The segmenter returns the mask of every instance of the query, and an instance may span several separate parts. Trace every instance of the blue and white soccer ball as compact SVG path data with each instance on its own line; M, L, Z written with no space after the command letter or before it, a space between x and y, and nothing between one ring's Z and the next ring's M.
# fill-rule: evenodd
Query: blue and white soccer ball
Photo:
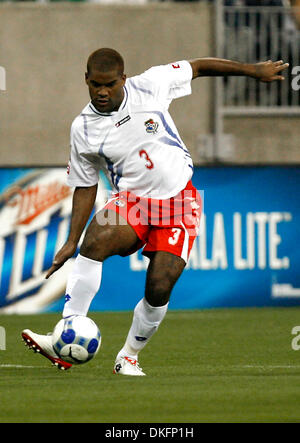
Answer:
M59 356L62 359L67 362L74 364L82 364L87 362L93 358L98 353L101 343L101 335L98 327L93 320L84 316L71 316L70 318L62 319L58 322L54 329L52 336L52 344L55 351Z

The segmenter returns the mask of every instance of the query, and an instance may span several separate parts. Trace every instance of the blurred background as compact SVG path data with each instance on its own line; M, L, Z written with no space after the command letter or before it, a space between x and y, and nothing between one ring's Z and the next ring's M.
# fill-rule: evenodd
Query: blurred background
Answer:
M67 235L71 209L71 191L65 187L65 168L68 162L70 124L89 100L84 78L87 57L98 47L111 47L119 51L125 59L125 71L128 76L136 75L154 65L201 57L220 57L252 63L267 60L283 60L290 64L282 83L263 84L249 78L238 77L198 79L192 83L193 95L172 102L170 110L179 131L190 151L195 165L194 184L204 194L204 213L199 237L195 243L186 271L175 289L170 307L176 309L236 306L298 305L300 296L299 210L300 158L299 139L300 117L300 0L279 0L265 1L244 0L189 1L127 0L55 1L2 1L0 5L0 240L0 312L17 313L58 311L62 308L65 283L72 260L46 283L44 277L55 253L63 243ZM105 263L101 292L92 305L93 310L132 310L143 291L147 262L139 253L125 259L114 257ZM110 185L103 171L99 179L99 192L95 210L102 205Z

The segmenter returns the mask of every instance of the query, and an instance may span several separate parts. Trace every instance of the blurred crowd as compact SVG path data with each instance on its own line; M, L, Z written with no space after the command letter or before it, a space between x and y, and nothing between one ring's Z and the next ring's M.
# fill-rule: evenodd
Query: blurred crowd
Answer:
M292 7L293 10L294 7L299 8L299 11L295 10L294 14L300 30L300 0L223 0L224 6L253 6L257 7L274 6ZM188 2L200 2L205 1L213 4L216 0L69 0L72 1L90 1L96 3L111 3L118 2L131 4L136 3L136 4L156 2L181 2L179 3ZM14 0L17 1L35 1L33 0ZM47 2L47 0L36 0L42 2ZM55 1L60 1L58 0L52 0Z
M240 7L238 6L251 7L280 7L291 8L292 15L296 28L300 30L300 0L223 0L223 6L233 6ZM146 3L149 2L181 2L179 3L188 2L198 2L205 1L213 4L217 0L137 0L137 1ZM124 0L130 2L135 0Z
M226 6L257 6L255 7L263 6L261 7L268 6L300 6L300 0L223 0L223 4ZM162 1L185 2L194 2L205 1L213 3L216 0L159 0Z

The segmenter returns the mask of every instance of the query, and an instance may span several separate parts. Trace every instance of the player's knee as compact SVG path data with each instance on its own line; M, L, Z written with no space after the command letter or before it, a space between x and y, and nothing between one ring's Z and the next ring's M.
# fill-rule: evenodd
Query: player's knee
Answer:
M100 261L104 261L108 257L111 255L111 243L109 240L111 236L111 230L108 226L105 229L101 228L93 221L92 221L86 233L82 244L79 252L89 258Z
M80 250L80 254L81 254L91 259L97 260L102 262L104 258L102 253L98 249L97 244L94 239L89 236L86 236L81 246Z

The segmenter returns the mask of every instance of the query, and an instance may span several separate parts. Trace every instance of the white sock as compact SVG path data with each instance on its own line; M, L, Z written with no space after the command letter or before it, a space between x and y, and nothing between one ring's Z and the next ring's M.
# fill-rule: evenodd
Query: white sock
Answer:
M63 311L63 318L67 317L71 315L81 315L86 316L92 301L100 286L102 274L102 262L96 261L85 257L78 254L71 272L68 278L66 290L65 303Z
M155 333L166 314L168 307L168 302L166 305L159 307L153 307L144 298L139 301L134 310L133 321L124 346L118 354L117 358L126 356L137 359L138 354L145 346L154 333Z

